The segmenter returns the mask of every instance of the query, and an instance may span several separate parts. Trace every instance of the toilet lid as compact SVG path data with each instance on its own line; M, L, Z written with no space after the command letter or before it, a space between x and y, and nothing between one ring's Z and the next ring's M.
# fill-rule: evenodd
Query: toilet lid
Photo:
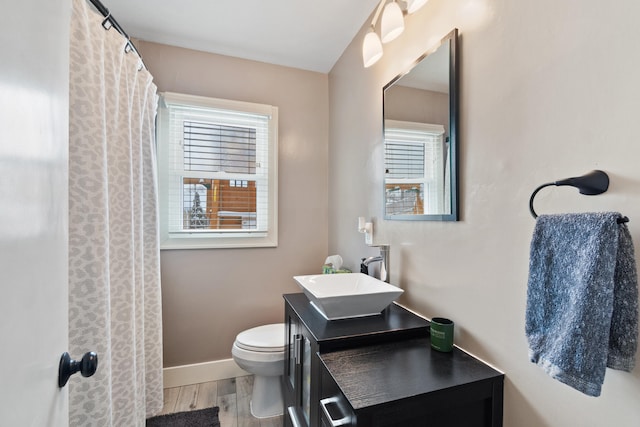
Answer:
M284 324L273 324L265 325L246 330L237 335L236 340L236 345L241 348L252 351L263 352L277 352L284 351L285 341L285 331Z

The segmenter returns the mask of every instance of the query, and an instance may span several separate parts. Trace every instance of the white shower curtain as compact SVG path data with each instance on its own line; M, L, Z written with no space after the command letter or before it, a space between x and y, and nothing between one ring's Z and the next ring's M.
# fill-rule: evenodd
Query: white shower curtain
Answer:
M103 17L93 10L85 0L73 0L70 59L69 260L69 329L70 353L77 358L88 351L97 351L99 363L96 375L86 379L77 374L70 380L70 426L143 426L147 417L160 411L163 399L162 380L162 346L158 224L154 132L157 97L151 74L141 67L137 54L125 52L126 40L115 29L105 30L102 25Z

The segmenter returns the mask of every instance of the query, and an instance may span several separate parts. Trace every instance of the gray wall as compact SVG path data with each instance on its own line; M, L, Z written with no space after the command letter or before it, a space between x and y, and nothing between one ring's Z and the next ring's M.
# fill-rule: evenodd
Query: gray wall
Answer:
M640 417L640 368L630 373L608 370L601 398L590 398L554 380L529 361L524 326L529 247L534 222L527 209L532 189L545 182L582 174L597 168L607 170L612 181L608 193L593 197L580 196L574 188L549 188L535 200L539 213L620 210L631 219L630 228L636 244L640 244L640 143L640 82L636 77L640 62L639 2L632 0L609 3L598 1L431 0L423 9L407 18L405 34L385 46L382 61L367 70L362 67L361 46L366 24L330 74L329 197L329 251L341 253L353 268L361 256L374 253L354 227L358 216L374 218L374 242L391 244L391 281L406 290L401 301L426 316L445 316L456 320L456 343L506 372L505 401L505 427L636 426ZM381 88L454 26L460 29L461 53L461 222L455 223L382 221L382 181Z
M168 91L274 105L279 108L279 155L278 174L279 196L279 244L277 248L189 250L163 250L161 256L163 311L164 366L169 367L231 358L231 347L237 333L250 327L284 321L282 293L300 292L291 276L319 272L327 254L328 218L327 201L328 75L139 41L139 49L160 91Z
M440 124L447 128L449 123L449 94L400 86L394 86L386 91L384 95L385 119L434 124Z

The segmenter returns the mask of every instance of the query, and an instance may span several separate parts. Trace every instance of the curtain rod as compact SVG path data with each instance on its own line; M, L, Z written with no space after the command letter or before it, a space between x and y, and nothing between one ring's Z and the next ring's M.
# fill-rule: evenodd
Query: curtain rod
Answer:
M102 14L105 19L103 22L103 27L108 30L111 26L116 29L119 33L125 37L127 41L127 47L138 55L142 64L142 67L147 68L142 59L142 56L134 45L127 33L125 32L116 20L111 14L109 10L98 0L89 0L92 5L96 8L98 12ZM111 25L109 26L104 25L108 22Z

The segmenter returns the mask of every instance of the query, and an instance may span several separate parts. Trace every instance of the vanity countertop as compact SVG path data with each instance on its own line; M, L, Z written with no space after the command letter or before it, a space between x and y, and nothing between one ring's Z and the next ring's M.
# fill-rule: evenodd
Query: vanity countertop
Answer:
M337 351L319 355L322 362L354 410L392 403L409 398L432 395L459 389L465 386L474 388L474 399L484 396L490 396L495 392L494 387L496 383L501 386L505 375L457 348L448 354L431 349L429 338L417 338L403 341Z
M296 293L283 296L324 351L338 349L347 345L352 347L360 341L370 343L373 339L379 342L417 337L427 337L429 333L429 322L395 303L390 304L380 315L363 317L351 319L327 320L311 305L308 298L302 293Z

